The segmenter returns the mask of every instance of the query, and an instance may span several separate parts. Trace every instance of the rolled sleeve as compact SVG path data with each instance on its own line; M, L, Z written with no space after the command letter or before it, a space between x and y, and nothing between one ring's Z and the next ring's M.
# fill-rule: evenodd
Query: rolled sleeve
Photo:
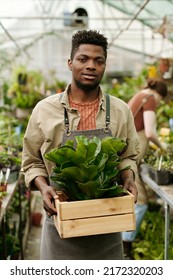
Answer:
M21 172L23 173L25 179L26 187L31 188L32 188L32 181L33 181L35 177L40 176L48 177L48 174L42 157L40 153L40 148L41 146L43 141L39 128L36 123L35 118L35 112L31 117L28 123L28 124L23 141L23 145L22 160Z

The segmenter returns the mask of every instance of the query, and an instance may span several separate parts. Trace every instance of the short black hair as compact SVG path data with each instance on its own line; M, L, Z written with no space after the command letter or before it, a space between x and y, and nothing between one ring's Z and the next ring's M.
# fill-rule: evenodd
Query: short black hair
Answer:
M107 53L108 45L107 38L103 36L103 35L98 32L100 31L92 30L79 30L73 35L72 40L71 53L70 58L73 59L75 53L81 44L90 44L97 45L102 47L105 55L105 58L107 58Z

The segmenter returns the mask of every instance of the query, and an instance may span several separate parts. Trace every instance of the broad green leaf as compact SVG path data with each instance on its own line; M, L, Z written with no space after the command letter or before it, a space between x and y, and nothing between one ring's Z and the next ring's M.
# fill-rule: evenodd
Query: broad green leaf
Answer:
M98 167L95 165L84 165L84 164L80 166L80 169L83 174L85 174L85 175L88 179L88 181L90 181L96 178L97 176L98 178Z
M102 171L105 167L105 163L106 165L108 161L108 155L103 153L99 153L94 162L95 166L96 164L98 168L98 172Z
M126 145L126 143L122 140L117 138L111 137L107 137L102 140L101 150L103 153L107 153L109 156L119 153L121 153L124 148Z
M85 183L82 183L78 182L78 185L81 191L87 195L88 199L95 198L96 198L96 190L98 189L99 185L99 180L94 180L96 181L89 181Z
M121 186L110 186L112 187L102 189L100 188L97 189L96 198L106 197L104 198L113 197L114 197L122 195L127 194L127 191L126 190L121 188Z
M83 171L82 173L82 170L78 167L75 166L73 167L63 168L65 169L61 170L62 171L61 176L68 178L68 179L76 181L76 180L82 182L86 182L88 178L86 173L85 175Z

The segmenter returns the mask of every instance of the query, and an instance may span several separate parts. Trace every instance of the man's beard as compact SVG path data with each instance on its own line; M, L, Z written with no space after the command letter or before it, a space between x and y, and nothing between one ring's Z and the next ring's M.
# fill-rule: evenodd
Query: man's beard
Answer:
M79 88L85 91L91 91L97 89L98 85L99 87L99 82L98 82L94 84L84 84L77 80L75 80L75 82L78 88Z

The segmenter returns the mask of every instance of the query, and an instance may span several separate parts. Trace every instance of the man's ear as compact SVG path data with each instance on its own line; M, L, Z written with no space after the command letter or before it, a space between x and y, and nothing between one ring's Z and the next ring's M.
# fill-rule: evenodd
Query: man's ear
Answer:
M68 67L71 72L72 70L72 60L70 59L68 59Z

